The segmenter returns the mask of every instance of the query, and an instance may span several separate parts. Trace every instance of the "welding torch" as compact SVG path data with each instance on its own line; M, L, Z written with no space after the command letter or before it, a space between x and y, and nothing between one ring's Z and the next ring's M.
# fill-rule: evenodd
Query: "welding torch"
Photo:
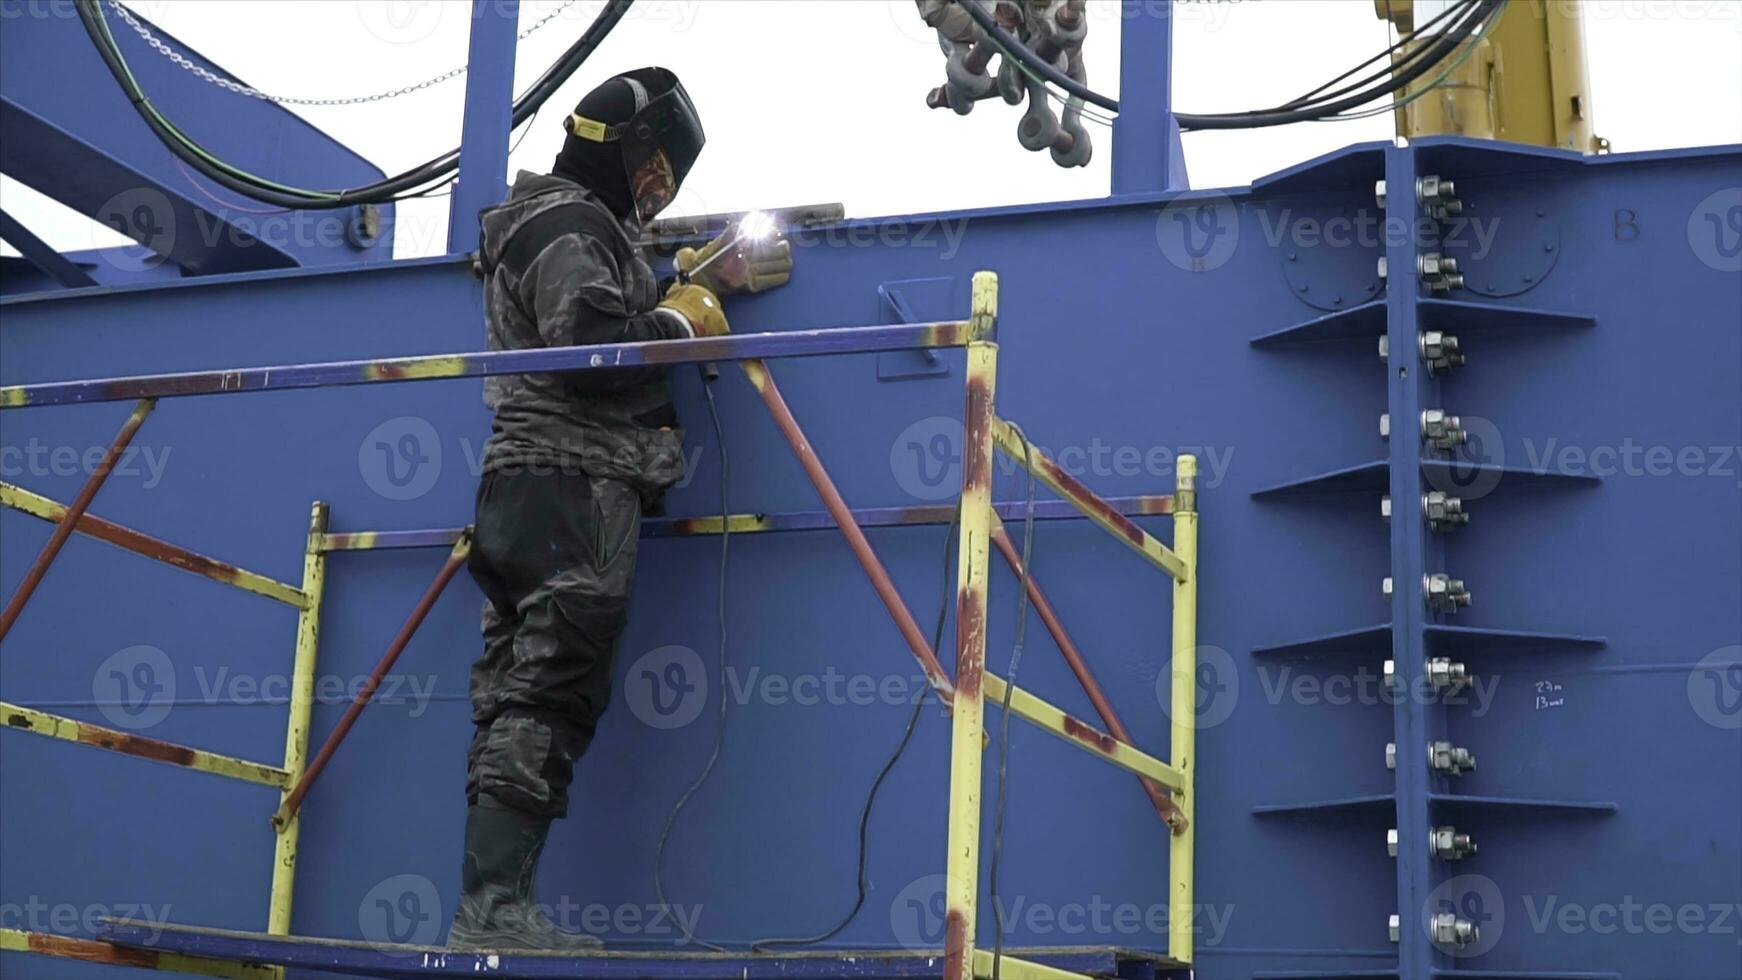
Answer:
M694 275L746 242L752 244L768 239L776 230L774 219L767 212L752 211L744 214L713 244L711 253L689 270L677 269L677 281L686 284L690 283ZM719 372L715 362L704 362L699 367L704 382L711 382L717 379Z

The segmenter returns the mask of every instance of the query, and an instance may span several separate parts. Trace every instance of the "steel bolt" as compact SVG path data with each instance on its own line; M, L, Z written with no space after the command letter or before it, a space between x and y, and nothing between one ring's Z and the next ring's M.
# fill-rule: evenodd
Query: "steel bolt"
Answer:
M1439 913L1434 916L1432 922L1432 936L1435 943L1459 947L1469 946L1479 940L1479 928L1469 920L1451 913Z
M1464 277L1459 273L1457 259L1444 256L1437 252L1429 252L1418 255L1417 269L1419 278L1436 294L1448 292L1454 289L1464 288Z
M1446 334L1440 331L1427 331L1420 334L1418 341L1418 351L1430 375L1461 366L1465 363L1465 356L1461 350L1459 340L1455 335Z
M1447 414L1443 409L1427 409L1422 411L1420 418L1421 433L1423 440L1436 449L1448 452L1468 442L1468 432L1461 426L1461 417Z
M1432 689L1448 693L1456 693L1469 685L1470 679L1465 663L1444 657L1433 657L1426 660L1425 673Z
M1461 608L1471 605L1473 598L1464 581L1450 577L1442 572L1423 576L1424 598L1431 611L1441 614L1454 614Z
M1469 834L1458 832L1454 826L1435 827L1430 833L1429 844L1430 854L1441 860L1451 862L1459 861L1476 853L1478 849Z
M1386 842L1387 852L1390 857L1396 858L1398 854L1399 837L1396 828L1392 828L1387 831Z
M1476 768L1476 758L1466 748L1455 746L1449 741L1440 740L1430 743L1428 747L1428 757L1430 770L1445 776L1459 776Z
M1400 916L1395 914L1389 915L1388 925L1388 929L1390 941L1394 944L1400 942L1401 922Z
M1422 506L1424 517L1431 530L1438 532L1447 532L1469 522L1469 514L1463 510L1463 499L1437 491L1431 491L1422 497Z

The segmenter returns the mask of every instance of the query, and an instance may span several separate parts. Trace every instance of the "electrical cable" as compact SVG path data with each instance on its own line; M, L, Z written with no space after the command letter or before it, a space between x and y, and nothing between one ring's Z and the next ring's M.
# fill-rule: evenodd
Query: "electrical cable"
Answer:
M1315 97L1330 98L1358 90L1381 79L1405 66L1407 61L1420 55L1424 48L1419 47L1406 54L1404 59L1388 63L1385 67L1348 87L1327 93L1326 90L1372 64L1395 54L1452 16L1467 13L1477 0L1461 0L1452 4L1427 23L1401 37L1390 47L1315 89L1285 104L1282 108L1293 108L1312 102Z
M838 923L825 932L802 938L758 940L750 946L753 952L767 952L774 946L806 946L828 941L845 929L862 909L868 894L868 879L867 868L870 819L875 800L881 787L910 744L930 692L929 687L922 686L899 743L871 785L859 821L859 847L857 865L857 895L854 905ZM941 647L944 627L953 590L950 576L952 547L955 540L961 513L959 503L946 534L943 562L943 591L932 641L934 651Z
M396 199L400 201L435 198L451 195L454 187L454 181L445 181L435 184L421 191L405 194ZM509 158L513 155L536 124L537 111L522 129L509 149Z
M1001 980L1001 963L1006 926L998 883L1007 795L1010 707L1023 649L1029 602L1028 591L1032 552L1035 500L1035 477L1032 462L1032 445L1019 425L1005 420L1022 441L1027 482L1027 490L1017 616L1013 646L1001 701L997 787L992 854L988 873L990 898L996 924L992 980Z
M325 209L361 204L383 204L411 196L407 192L444 177L458 168L458 148L390 178L346 190L312 190L276 183L226 163L182 132L149 100L116 45L101 7L102 0L76 0L75 8L88 35L113 76L148 127L171 152L220 185L263 202L295 209ZM634 0L610 0L580 38L514 102L510 125L515 126L530 118L558 88L567 81L624 16Z
M1450 65L1430 82L1404 98L1392 104L1356 113L1341 114L1316 121L1325 122L1335 122L1369 118L1375 116L1394 112L1426 96L1435 90L1473 55L1479 46L1496 28L1501 19L1497 16L1486 22L1481 31Z
M720 691L715 742L709 758L702 770L678 799L669 814L656 847L653 876L656 894L661 909L669 913L672 907L667 901L663 887L662 870L667 843L680 813L711 774L720 759L726 733L727 711L727 591L730 526L729 487L729 454L712 386L704 369L703 389L721 458L719 483L721 515L719 571L717 598L718 634L718 665L720 677ZM729 952L725 947L697 938L680 916L673 916L686 940L716 952Z
M1505 5L1506 0L1478 0L1472 8L1458 8L1464 15L1414 55L1408 67L1390 72L1390 82L1381 88L1326 102L1228 114L1175 114L1183 130L1258 128L1329 117L1402 90L1436 66L1482 25L1489 23ZM1061 72L1003 29L978 0L958 0L958 4L973 18L984 34L1005 56L1013 59L1029 75L1058 86L1071 96L1115 113L1119 102L1095 92Z

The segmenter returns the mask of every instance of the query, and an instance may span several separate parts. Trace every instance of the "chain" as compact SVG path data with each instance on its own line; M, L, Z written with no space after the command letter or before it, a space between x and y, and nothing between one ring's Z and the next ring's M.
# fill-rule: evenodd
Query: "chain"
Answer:
M221 76L194 62L158 37L117 0L108 0L109 5L147 44L169 60L203 80L235 94L279 104L310 106L347 106L371 103L414 93L460 76L467 71L467 65L462 65L412 85L364 96L321 99L314 99L272 95ZM543 17L519 33L516 40L523 40L553 20L578 0L564 0Z

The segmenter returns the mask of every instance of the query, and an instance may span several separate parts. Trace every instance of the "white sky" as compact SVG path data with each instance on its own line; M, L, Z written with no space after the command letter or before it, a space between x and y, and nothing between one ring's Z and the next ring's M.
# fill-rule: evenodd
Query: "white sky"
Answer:
M1103 196L1110 186L1110 133L1092 125L1096 151L1090 167L1065 171L1018 145L1013 134L1022 110L992 99L967 117L924 107L924 95L943 78L943 57L910 0L640 0L610 38L532 123L509 167L545 170L562 142L561 118L587 88L621 70L656 63L678 71L701 110L710 142L669 215L842 201L851 215L876 215ZM306 98L352 96L399 87L439 74L465 61L468 20L464 0L130 0L128 5L258 89ZM1587 24L1595 128L1621 151L1742 142L1742 0L1589 0ZM1282 102L1384 49L1391 39L1371 0L1244 0L1228 3L1178 2L1174 43L1174 104L1181 111L1232 111ZM458 144L465 81L455 79L413 95L352 107L295 110L392 174ZM1362 121L1185 136L1194 187L1232 186L1350 143L1391 137L1391 119L1384 116ZM8 178L0 190L6 209L62 250L122 243L119 239ZM530 83L597 14L602 0L578 0L519 45L516 91ZM1118 9L1111 0L1092 0L1086 59L1092 88L1118 96ZM399 257L440 253L445 242L446 198L401 205ZM523 0L523 27L559 9L561 0Z

